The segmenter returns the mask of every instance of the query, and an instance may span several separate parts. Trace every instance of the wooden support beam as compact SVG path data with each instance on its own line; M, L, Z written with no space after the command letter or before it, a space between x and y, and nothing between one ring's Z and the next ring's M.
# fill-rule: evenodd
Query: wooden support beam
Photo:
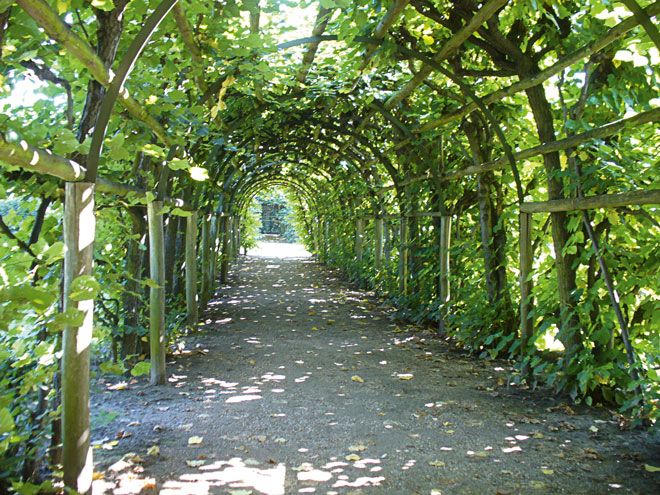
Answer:
M187 323L190 328L195 329L199 320L198 309L197 280L197 226L198 214L195 210L186 220L185 255L185 277L186 282L185 286L186 298Z
M81 165L74 161L53 153L49 150L37 148L24 141L16 143L6 141L0 134L0 163L5 163L22 169L26 171L54 177L67 181L74 182L83 181L87 170ZM102 178L97 178L95 192L124 196L135 194L141 197L146 197L147 191L138 187L119 183ZM164 202L169 206L185 209L190 209L189 205L181 199L165 198Z
M480 10L475 13L468 23L450 37L433 58L434 62L438 63L446 59L450 56L476 31L502 7L509 1L507 0L488 0ZM431 66L425 64L403 87L388 98L385 103L385 108L390 109L409 96L434 70Z
M406 295L408 291L408 277L409 255L408 237L407 218L405 215L400 216L399 233L399 260L398 269L399 289L400 295Z
M523 80L484 96L480 98L483 104L487 105L498 101L540 84L574 64L602 50L615 41L623 37L630 31L639 25L640 21L635 16L631 16L610 29L604 36L586 45L561 59L553 65ZM440 118L422 125L412 131L416 133L421 133L461 119L479 108L475 102L470 102L454 112L444 115ZM660 14L660 2L656 1L645 9L647 17L654 17Z
M211 295L214 295L216 286L217 270L217 263L219 248L219 230L220 218L218 213L211 213L211 226L210 230L211 236L211 251L209 271L210 289Z
M109 87L112 77L95 51L87 42L71 31L70 27L63 21L45 0L16 0L16 2L54 40L61 44L63 48L87 69L95 80L105 87ZM134 118L142 122L153 131L160 141L168 146L173 144L166 131L159 122L144 109L142 105L132 98L124 88L120 94L119 102L128 112Z
M162 211L164 202L158 201L148 202L147 209L149 240L150 276L154 284L150 288L150 306L149 310L150 328L150 360L151 364L150 379L151 385L161 385L166 383L165 354L166 339L165 330L165 282L163 218Z
M374 224L375 252L374 257L375 265L376 269L380 269L382 264L383 246L383 225L384 219L379 216L375 218Z
M228 215L223 215L222 220L222 248L221 271L221 275L220 279L222 284L226 284L228 282L229 260L230 256L229 252L230 248L231 224L231 217Z
M520 205L520 210L525 213L547 213L562 212L593 209L600 208L612 208L637 205L656 205L660 204L660 188L646 191L633 191L615 194L610 194L587 197L573 198L568 198L538 202L534 202L524 203Z
M86 171L81 165L74 161L55 154L47 150L37 148L29 144L23 140L17 143L7 142L0 133L0 160L14 166L19 167L25 170L41 174L53 176L66 181L82 181Z
M530 339L533 333L533 322L531 318L532 304L532 296L533 282L531 278L532 273L533 247L532 239L533 219L530 213L521 212L519 219L519 235L520 269L519 281L520 287L520 335L521 341L520 352L522 357L526 356Z
M574 148L593 139L600 139L614 135L628 128L660 121L660 107L651 110L639 113L631 117L613 122L582 133L573 135L566 138L546 143L514 153L514 159L517 161L558 151ZM508 167L509 163L505 156L498 159L452 171L438 177L439 182L447 182L469 176L502 169ZM433 178L429 173L425 175L408 179L404 184L410 184ZM390 189L394 186L385 186L381 190Z
M62 424L64 484L82 495L91 494L93 467L90 443L90 419L89 398L90 376L90 356L93 328L94 300L91 279L93 275L93 251L96 229L94 195L94 183L66 183L65 188L65 201L63 235L65 248L64 267L64 313L71 322L63 329L62 382Z
M209 275L211 251L211 244L210 219L208 214L203 214L201 218L201 240L200 244L201 256L201 267L200 271L201 275L200 300L202 308L206 307L210 296L210 279Z
M452 220L451 216L444 215L440 219L439 248L439 264L440 268L439 279L439 301L440 305L439 324L438 330L440 335L444 336L447 332L447 327L446 318L448 313L451 294L449 281L450 273L450 256L451 226Z

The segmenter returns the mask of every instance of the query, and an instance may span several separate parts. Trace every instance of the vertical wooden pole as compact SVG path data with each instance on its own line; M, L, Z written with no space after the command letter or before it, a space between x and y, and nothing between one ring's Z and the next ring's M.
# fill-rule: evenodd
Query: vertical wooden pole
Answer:
M236 247L235 242L236 242L235 229L235 217L233 214L228 218L229 222L228 224L229 226L228 230L229 240L229 255L228 259L229 261L233 259L235 255L236 251Z
M94 211L94 183L66 183L63 234L66 251L64 259L64 311L76 311L82 316L80 325L66 325L63 331L62 381L62 433L63 447L62 456L64 481L66 486L84 495L91 493L93 468L92 453L90 446L90 420L89 397L90 353L93 328L94 299L75 297L76 285L84 281L78 277L91 277L93 264L93 247L96 225Z
M533 323L530 317L532 303L531 298L533 283L531 279L532 269L532 229L533 225L532 214L521 212L519 217L520 225L519 239L520 249L520 318L521 340L521 356L524 357L533 331Z
M213 295L215 291L217 274L217 267L219 243L219 231L220 221L218 213L213 213L211 219L211 244L210 273L210 284L211 294Z
M241 221L240 215L234 215L234 226L235 240L235 244L234 257L238 257L240 254L241 238L240 223L240 219Z
M355 251L357 263L361 263L363 259L363 249L364 227L364 219L358 218L356 221Z
M446 320L450 298L450 286L449 282L450 268L450 258L449 254L451 234L451 216L442 216L440 220L439 262L440 266L439 282L440 304L439 331L440 335L445 335L447 330L445 318Z
M165 357L165 282L163 218L162 213L163 205L162 201L153 201L147 204L147 212L149 232L150 266L150 278L154 281L154 286L150 287L150 356L151 366L150 381L151 385L160 385L166 383Z
M404 215L400 215L400 229L399 262L399 292L402 294L407 294L408 288L408 240L407 217Z
M374 255L375 265L377 269L381 268L382 261L383 247L383 217L377 216L374 221L375 253Z
M222 218L222 230L223 234L222 243L222 250L221 273L221 283L226 284L228 280L229 256L231 228L230 221L230 217L226 214Z
M177 232L180 227L180 217L172 215L168 215L165 236L165 259L166 281L167 294L173 294L174 281L178 274L176 268L175 257Z
M189 327L196 328L198 321L197 280L197 224L198 214L195 210L191 216L187 217L186 222L185 257L186 293L187 322Z
M200 244L201 256L201 267L200 271L201 275L200 300L202 307L205 307L209 298L209 275L210 253L210 223L208 214L204 214L200 217L202 218L201 229L201 240Z

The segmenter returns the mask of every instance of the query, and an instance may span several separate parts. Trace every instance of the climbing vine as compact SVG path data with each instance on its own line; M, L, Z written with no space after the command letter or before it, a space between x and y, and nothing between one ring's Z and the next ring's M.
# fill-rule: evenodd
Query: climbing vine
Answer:
M374 290L397 306L399 317L438 328L438 338L487 359L506 358L516 365L515 382L531 387L546 385L576 401L613 406L642 424L654 423L658 417L660 327L657 279L658 261L658 90L659 36L653 22L659 5L643 0L635 14L615 1L460 0L172 1L160 24L149 22L159 9L147 0L4 0L0 7L0 292L0 491L20 480L35 483L61 462L61 360L67 360L63 336L85 325L84 312L64 303L94 301L92 373L165 380L156 355L173 350L177 337L197 329L199 314L221 283L231 283L231 268L242 247L254 247L258 222L250 200L276 186L287 193L297 234L319 261L342 269L355 283ZM66 283L66 206L63 199L67 186L85 180L95 134L116 74L146 26L157 30L133 65L105 127L95 185L93 273ZM71 486L76 467L64 465L64 482ZM152 345L160 334L163 348Z

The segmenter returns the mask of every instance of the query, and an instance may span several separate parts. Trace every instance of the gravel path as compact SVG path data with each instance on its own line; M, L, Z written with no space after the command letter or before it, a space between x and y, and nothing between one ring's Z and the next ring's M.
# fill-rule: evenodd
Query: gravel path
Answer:
M159 493L164 495L253 494L542 494L660 493L659 474L646 471L645 465L660 466L658 445L648 433L621 431L610 411L569 407L540 390L533 392L506 385L511 374L506 363L480 360L452 351L429 331L390 321L390 311L372 296L352 289L333 272L306 258L271 259L253 256L242 259L231 287L221 289L222 296L211 302L202 331L183 340L177 353L169 358L170 386L150 389L141 378L125 386L101 381L94 396L97 477L95 493Z

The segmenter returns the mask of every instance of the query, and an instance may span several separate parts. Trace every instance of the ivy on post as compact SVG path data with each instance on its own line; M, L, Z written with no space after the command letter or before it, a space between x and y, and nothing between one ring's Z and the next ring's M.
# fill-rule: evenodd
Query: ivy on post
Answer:
M198 321L197 280L197 226L198 212L194 211L186 220L185 255L185 277L187 323L190 328L196 328Z
M64 313L67 323L63 331L62 378L62 434L63 444L62 459L65 485L83 495L91 493L93 468L92 453L90 446L90 415L89 396L90 350L93 329L94 299L98 285L92 276L93 262L93 248L96 232L94 205L95 184L85 182L75 183L67 182L65 186L65 202L63 236L66 249L64 260Z
M165 356L165 282L164 249L163 217L162 213L163 201L150 201L147 206L149 238L150 277L152 281L150 289L150 309L149 313L150 323L150 381L151 385L161 385L166 383Z

